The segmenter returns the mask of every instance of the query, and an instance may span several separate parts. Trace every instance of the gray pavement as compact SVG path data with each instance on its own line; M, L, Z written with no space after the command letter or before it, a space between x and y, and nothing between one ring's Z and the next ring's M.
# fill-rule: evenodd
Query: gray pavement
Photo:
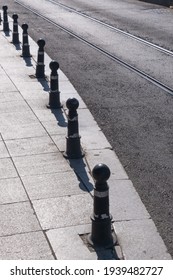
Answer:
M47 110L49 91L49 81L34 78L38 46L30 37L29 40L32 59L25 59L21 57L21 44L17 48L11 42L11 31L8 37L2 30L2 24L0 30L0 75L1 79L0 94L0 208L0 259L56 259L73 260L78 259L82 260L93 259L115 259L112 250L104 250L99 253L89 247L86 241L86 235L91 232L91 222L90 217L93 211L93 189L94 183L90 172L97 163L105 163L111 169L111 176L108 182L110 189L110 211L114 220L113 226L119 243L114 247L119 259L171 259L163 242L150 216L133 186L118 158L82 100L66 76L59 69L59 85L61 102L64 107L60 110ZM77 160L66 160L63 156L66 146L67 122L65 101L71 97L76 97L80 104L78 111L81 140L81 145L85 153L85 158ZM50 74L49 65L51 58L46 55L45 60L45 70L48 78ZM10 18L10 27L12 30L12 22Z

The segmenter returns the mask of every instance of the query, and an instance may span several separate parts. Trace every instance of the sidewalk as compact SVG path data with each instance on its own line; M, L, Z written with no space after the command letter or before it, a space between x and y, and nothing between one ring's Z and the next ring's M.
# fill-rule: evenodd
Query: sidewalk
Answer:
M28 59L21 58L21 46L16 48L11 42L11 33L7 37L2 30L2 25L0 25L0 75L1 79L0 94L0 215L0 259L56 259L73 260L78 259L82 260L103 258L108 259L114 258L111 250L96 252L87 246L85 240L86 234L91 233L91 221L90 217L93 211L93 189L94 183L90 173L97 163L105 163L111 169L111 176L108 182L110 189L110 211L115 222L113 224L118 240L118 244L115 249L120 259L142 260L147 259L171 259L163 242L149 214L146 210L132 184L113 150L84 103L65 75L59 70L59 79L60 99L63 106L62 110L50 110L46 107L49 97L49 81L34 79L36 61L38 49L38 45L29 38L30 50L32 57ZM76 97L80 103L78 111L79 119L79 132L81 136L81 144L86 156L79 160L65 160L62 152L66 150L67 121L65 111L66 100L71 97ZM46 54L45 61L45 72L48 78L50 74L49 64L51 60ZM10 18L10 29L12 29L12 23ZM22 37L20 28L20 41Z

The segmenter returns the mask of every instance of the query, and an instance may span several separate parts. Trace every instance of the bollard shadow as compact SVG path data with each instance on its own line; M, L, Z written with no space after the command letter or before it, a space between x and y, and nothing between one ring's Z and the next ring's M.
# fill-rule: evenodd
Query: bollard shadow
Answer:
M10 30L8 31L4 31L4 33L6 37L10 37Z
M120 260L120 258L119 258L115 249L115 247L114 247L107 249L99 247L97 247L93 246L94 251L96 252L97 258L99 260Z
M21 56L25 62L26 66L30 67L33 66L31 59L31 57L25 57L21 55Z
M52 113L55 117L57 121L58 126L63 127L67 127L67 122L64 116L62 108L56 109L52 109L54 108L50 109Z
M122 256L120 252L120 256L118 255L119 249L118 251L119 247L118 243L115 244L109 247L100 246L92 244L91 244L90 240L91 242L90 236L91 238L91 233L87 233L83 234L79 234L79 235L81 238L85 245L91 253L95 253L97 255L97 259L100 260L119 260L123 259L121 258Z
M79 184L81 190L85 191L90 192L94 189L93 185L90 181L90 179L86 170L87 167L83 159L68 159L69 161L70 166L74 171L78 178L81 183L80 186Z
M35 77L42 86L44 91L48 92L49 90L50 92L50 88L47 79L46 81L46 77L44 78L37 78L35 75Z
M17 50L21 50L22 49L20 43L15 44L12 42L16 49Z

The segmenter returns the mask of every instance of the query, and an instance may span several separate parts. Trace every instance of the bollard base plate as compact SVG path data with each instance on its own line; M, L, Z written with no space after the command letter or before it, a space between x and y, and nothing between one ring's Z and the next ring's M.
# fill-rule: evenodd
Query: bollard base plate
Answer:
M84 157L85 155L85 153L84 153L80 144L80 136L78 134L73 137L66 137L66 150L63 154L64 157L68 159L79 159Z
M25 58L29 58L33 56L31 55L22 55L21 53L20 57Z
M63 107L60 101L60 93L61 92L57 91L53 93L52 92L51 90L49 93L49 99L48 103L49 102L47 106L48 109L58 109Z
M79 159L84 157L85 155L85 153L81 151L78 155L74 154L75 155L71 154L66 154L68 153L64 152L63 155L66 159Z
M87 238L88 240L88 242L90 245L91 246L94 248L102 248L109 249L113 247L117 244L117 238L114 232L112 232L112 240L110 240L107 244L94 242L92 239L92 234L90 233Z
M61 104L53 105L48 104L48 105L45 106L49 109L59 109L63 107Z

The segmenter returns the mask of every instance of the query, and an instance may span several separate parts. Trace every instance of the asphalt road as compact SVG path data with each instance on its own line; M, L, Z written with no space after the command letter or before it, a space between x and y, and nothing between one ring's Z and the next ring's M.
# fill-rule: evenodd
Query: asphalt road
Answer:
M7 0L5 4L9 5L9 14L18 13L19 17L19 23L27 22L29 25L29 33L36 41L41 37L46 40L46 51L51 58L58 61L62 70L68 77L79 93L87 105L115 151L124 167L156 225L171 255L173 256L173 180L172 172L173 166L173 97L149 82L127 69L111 60L95 50L70 35L46 22L37 16L21 7L11 0ZM173 10L133 0L116 1L110 0L106 2L102 0L96 1L74 1L62 0L60 2L83 11L115 26L158 44L171 50L172 46L172 32ZM157 63L157 71L164 75L162 67L164 63L163 59L160 59L160 69ZM0 0L1 7L5 2Z

